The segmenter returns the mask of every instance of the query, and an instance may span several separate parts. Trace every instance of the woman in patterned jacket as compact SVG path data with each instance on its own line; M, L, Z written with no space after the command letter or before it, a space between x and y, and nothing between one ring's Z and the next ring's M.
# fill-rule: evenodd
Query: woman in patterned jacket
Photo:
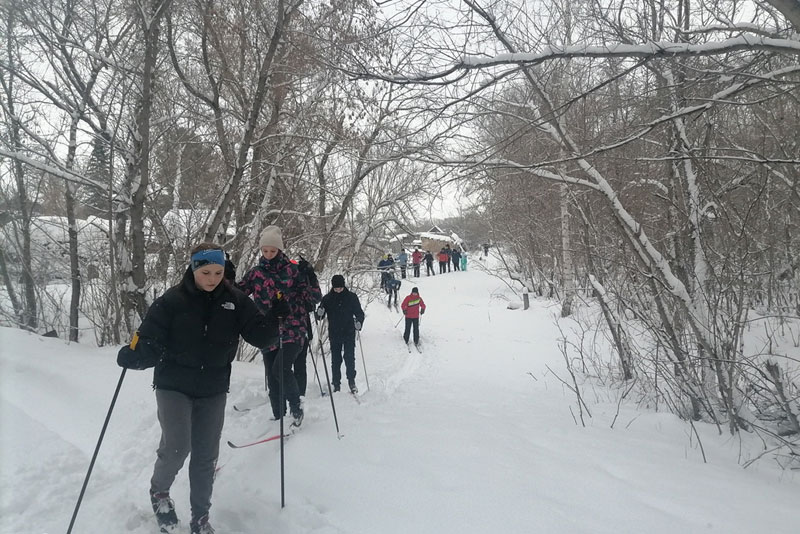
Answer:
M264 311L273 311L280 319L280 343L276 342L262 350L268 387L268 394L274 417L278 419L286 413L286 406L280 406L280 377L283 372L284 393L283 398L288 402L294 426L299 426L303 418L298 385L292 370L293 363L307 341L308 335L306 317L321 299L321 292L317 278L311 266L304 259L295 265L283 251L282 233L278 226L268 226L261 233L259 245L262 256L257 265L250 269L236 286L246 294L251 295L257 306ZM283 355L279 359L281 344Z

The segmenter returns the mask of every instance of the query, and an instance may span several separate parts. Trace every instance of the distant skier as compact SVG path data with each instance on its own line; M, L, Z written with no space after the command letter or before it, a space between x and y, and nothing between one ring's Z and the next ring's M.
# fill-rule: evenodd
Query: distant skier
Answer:
M407 266L409 257L404 248L400 252L397 256L397 262L399 265L402 279L405 279L406 277Z
M460 260L460 270L462 271L466 271L467 269L467 253L466 251L462 253Z
M385 254L378 263L377 266L381 276L380 285L381 289L386 289L386 283L389 279L389 273L393 270L394 266L394 261L391 254Z
M432 254L428 249L425 254L424 258L426 265L426 276L435 276L435 272L433 266L434 258Z
M332 277L330 292L324 296L316 312L317 319L321 321L327 314L328 320L331 357L333 391L340 391L342 360L346 368L346 376L351 393L357 393L357 388L355 382L356 373L355 358L355 332L361 330L365 317L357 295L346 288L344 277L338 274Z
M451 259L453 267L453 271L459 271L460 269L461 252L457 249L453 248L451 252Z
M425 313L426 307L424 302L420 295L417 287L414 287L409 295L405 297L401 305L401 308L405 317L405 330L403 336L404 340L408 345L410 332L413 326L413 335L414 343L418 348L419 344L419 319L420 315Z
M387 307L391 309L392 303L396 309L398 305L398 291L401 286L401 281L397 279L390 273L391 278L387 281L385 290L388 295L387 303Z
M412 254L413 273L414 277L420 277L420 268L424 255L421 250L417 247Z
M443 247L439 252L438 256L439 270L439 274L443 274L447 272L450 259L449 255Z
M446 265L447 272L451 272L451 268L450 264L452 259L452 254L453 250L451 249L449 244L447 244L444 249L445 253L447 254L447 258Z

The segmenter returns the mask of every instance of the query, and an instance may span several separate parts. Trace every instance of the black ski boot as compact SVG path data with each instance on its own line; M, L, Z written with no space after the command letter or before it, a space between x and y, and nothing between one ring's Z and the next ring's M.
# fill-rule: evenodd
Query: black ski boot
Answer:
M302 423L304 416L304 411L299 406L296 410L292 410L293 420L291 424L292 427L300 427Z
M169 496L168 492L152 493L151 491L150 496L151 504L159 526L162 533L167 533L176 532L178 525L178 519L175 510L173 501Z
M191 530L191 534L214 534L214 530L211 526L209 522L209 518L208 514L207 514L197 519L193 519L190 524Z
M357 388L354 380L349 380L348 383L350 389L350 393L355 394L359 393Z
M340 391L340 384L336 383L334 383L333 386L333 391L336 392Z

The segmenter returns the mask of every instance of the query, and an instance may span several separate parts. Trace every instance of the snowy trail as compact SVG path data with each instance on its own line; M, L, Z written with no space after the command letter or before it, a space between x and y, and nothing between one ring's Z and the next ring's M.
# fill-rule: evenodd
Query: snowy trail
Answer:
M609 428L617 410L612 392L585 386L592 415L583 429L569 411L577 413L574 396L546 367L565 377L552 303L534 300L531 310L506 310L506 284L476 270L403 282L400 299L416 284L428 307L420 328L424 353L408 352L401 339L400 315L376 301L369 306L362 338L370 385L368 392L357 344L359 404L346 393L334 394L341 435L338 439L328 398L319 396L311 364L304 427L286 442L286 508L280 509L279 446L276 442L233 451L223 444L226 440L245 441L279 429L266 404L240 414L232 405L263 397L263 365L235 363L211 518L219 534L327 534L640 533L657 534L713 532L735 534L796 532L800 483L792 471L782 473L766 462L744 470L736 463L739 451L758 453L753 444L717 434L715 427L697 425L710 463L705 464L686 424L669 414L643 412L622 406L615 429ZM0 534L39 534L65 531L119 373L113 348L96 349L0 328L0 474ZM128 372L74 532L150 534L155 530L146 495L159 434L149 372ZM171 492L188 533L188 481L184 467Z

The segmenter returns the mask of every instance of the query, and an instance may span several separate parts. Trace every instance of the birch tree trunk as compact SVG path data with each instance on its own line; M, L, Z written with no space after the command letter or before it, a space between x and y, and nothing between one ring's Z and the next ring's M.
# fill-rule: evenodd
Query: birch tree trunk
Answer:
M570 241L570 228L569 195L568 187L565 183L560 185L561 233L562 257L562 276L564 287L561 311L561 317L566 317L572 315L572 306L575 295L575 284L573 258L572 249Z
M79 262L78 230L75 214L75 198L73 190L75 186L65 179L64 184L65 208L67 217L68 229L68 239L70 268L71 294L69 310L69 340L73 342L79 342L79 313L81 293L81 282ZM70 126L69 145L66 166L71 170L74 166L75 153L77 145L77 119L75 115Z
M560 201L562 260L562 278L564 286L561 313L561 317L566 317L572 315L572 306L575 295L575 284L572 249L570 242L570 232L569 191L567 184L563 182L560 186ZM564 37L564 43L568 46L572 44L572 0L565 0L562 11L563 15ZM568 61L564 67L565 72L562 78L562 69L557 70L559 77L556 81L557 90L565 100L568 92L566 85L571 65ZM562 175L564 171L562 164L561 169Z
M35 329L38 325L38 308L32 267L31 242L31 229L32 209L27 190L25 170L20 159L13 159L12 164L12 173L16 189L15 194L16 206L19 211L19 219L14 224L18 227L17 235L21 237L20 252L22 293L23 297L20 324L29 329ZM17 48L13 38L16 28L16 9L11 6L6 12L8 16L6 23L6 40L9 68L2 70L7 74L0 76L5 96L5 110L10 127L8 133L10 146L17 154L22 154L25 150L21 140L21 127L16 108L16 80L15 73L16 63L20 60Z

